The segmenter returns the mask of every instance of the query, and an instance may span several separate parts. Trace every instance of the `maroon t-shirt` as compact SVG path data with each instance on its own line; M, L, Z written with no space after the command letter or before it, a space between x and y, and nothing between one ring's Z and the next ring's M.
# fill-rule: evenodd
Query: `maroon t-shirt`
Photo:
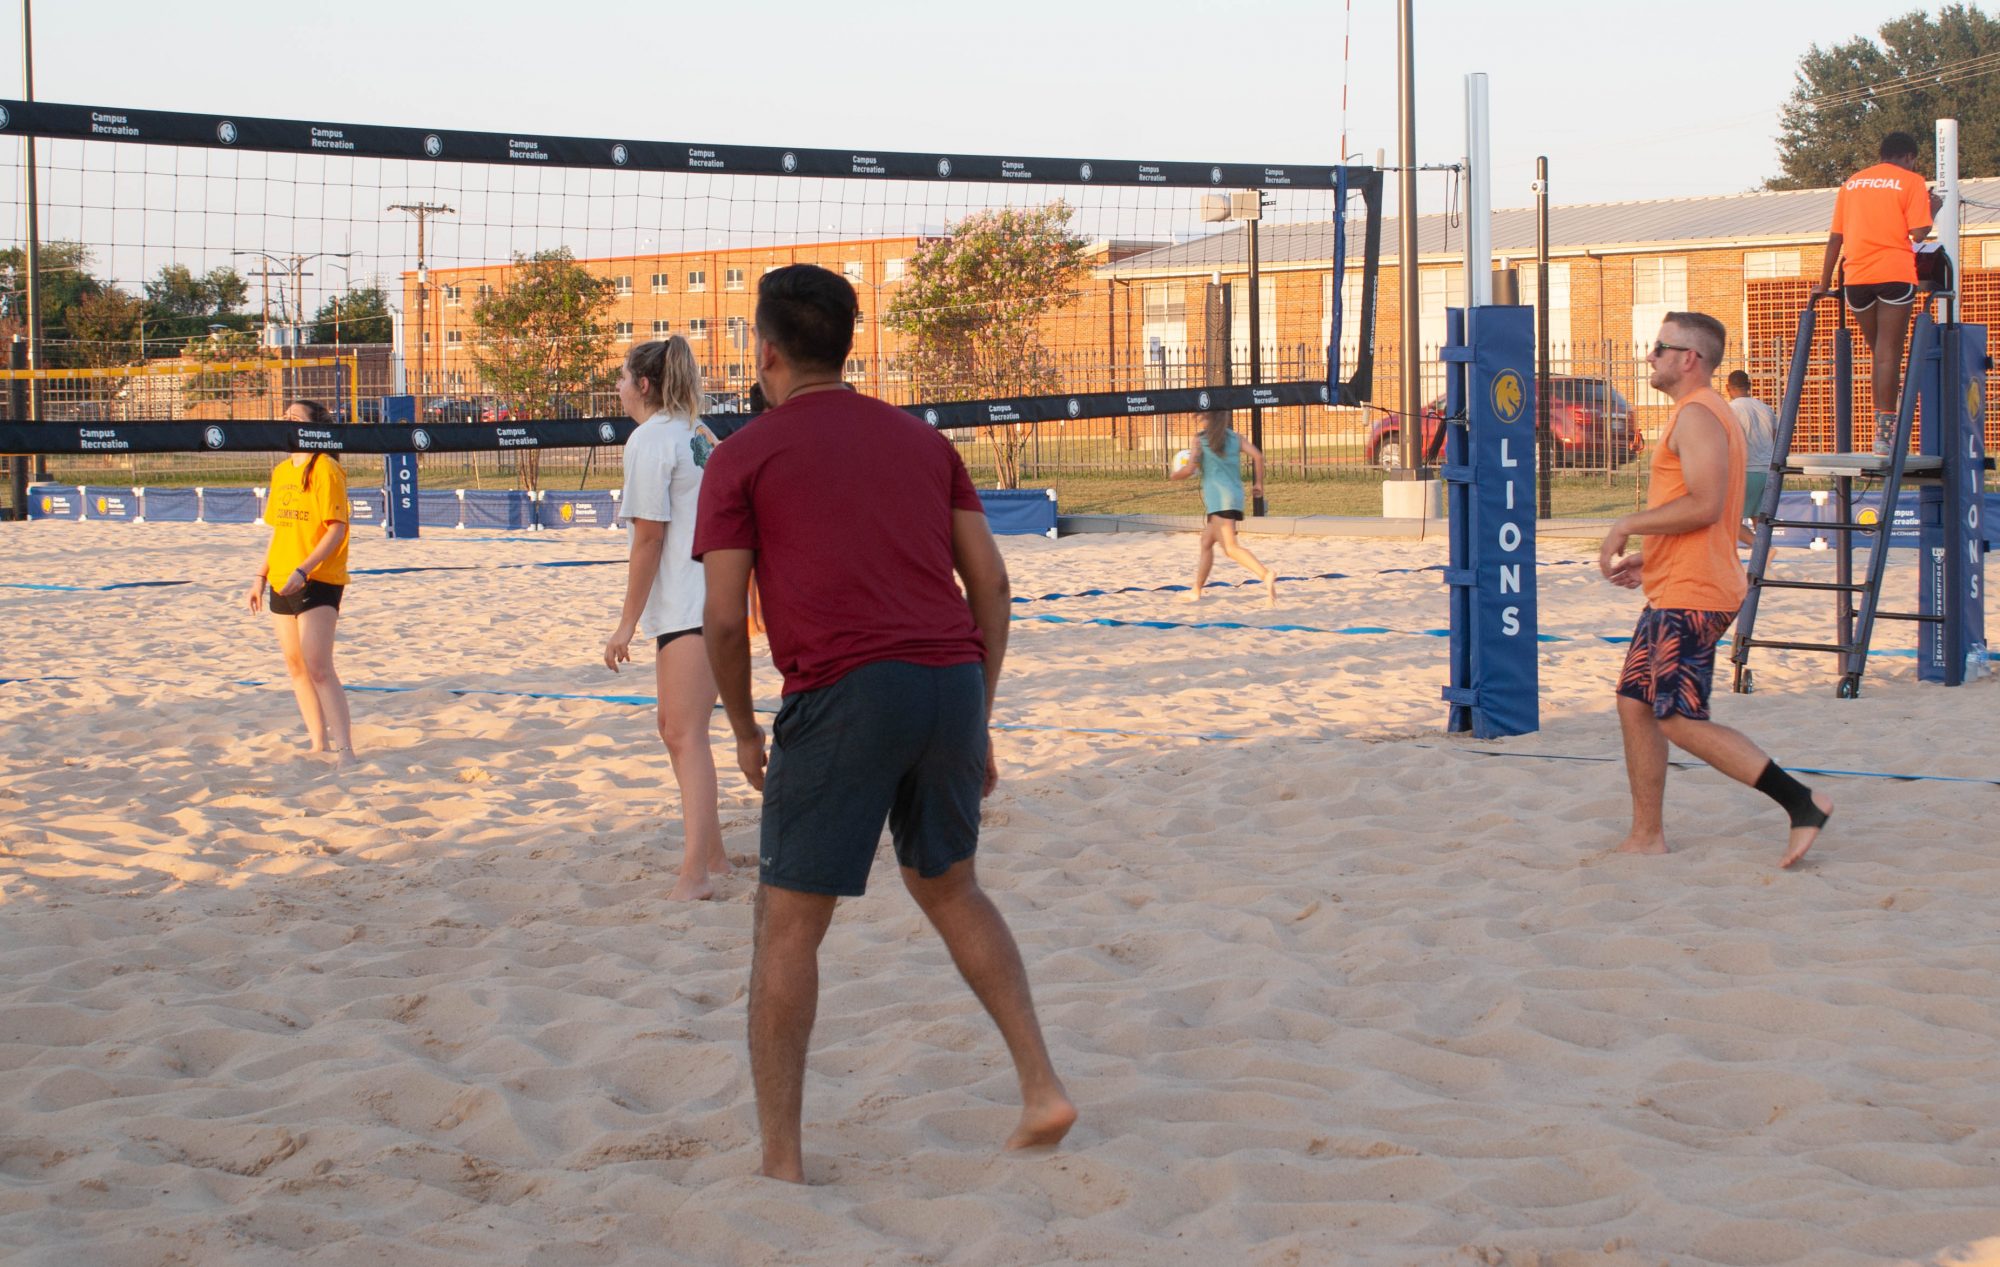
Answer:
M710 550L755 550L755 570L772 653L788 695L823 688L865 664L889 660L939 667L984 661L984 643L953 572L952 511L984 510L963 463L949 442L926 424L882 401L843 389L806 392L768 411L717 447L705 466L692 551L697 559Z

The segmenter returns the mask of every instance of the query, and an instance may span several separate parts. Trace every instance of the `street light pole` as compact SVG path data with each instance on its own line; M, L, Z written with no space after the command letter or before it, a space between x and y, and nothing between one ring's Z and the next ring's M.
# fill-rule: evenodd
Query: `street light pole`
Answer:
M1398 0L1398 81L1400 160L1399 183L1399 274L1401 333L1399 372L1401 384L1398 437L1401 450L1401 474L1406 478L1422 478L1417 468L1422 452L1422 402L1419 358L1421 334L1419 308L1417 170L1415 107L1415 62L1413 44L1413 0Z

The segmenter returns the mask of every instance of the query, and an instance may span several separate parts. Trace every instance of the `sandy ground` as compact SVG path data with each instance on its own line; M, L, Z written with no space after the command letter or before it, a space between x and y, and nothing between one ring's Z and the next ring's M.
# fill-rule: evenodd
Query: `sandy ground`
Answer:
M526 694L651 694L650 664L614 679L597 661L617 603L618 568L524 566L621 557L613 532L358 541L353 565L451 569L356 578L341 623L362 764L342 775L304 758L274 639L236 604L263 541L258 528L0 524L0 921L0 1258L23 1264L393 1263L397 1265L1239 1263L1571 1265L2000 1263L2000 786L1806 775L1839 803L1834 829L1795 872L1775 871L1785 820L1764 798L1701 769L1672 774L1667 858L1603 858L1628 813L1610 693L1637 600L1600 582L1571 544L1543 549L1543 732L1479 745L1442 736L1443 600L1441 542L1254 541L1285 574L1346 573L1287 585L1275 612L1251 589L1218 589L1198 608L1151 588L1185 581L1192 538L1140 535L1007 542L1018 603L980 871L1021 938L1053 1052L1084 1117L1059 1152L999 1155L1017 1100L1000 1042L883 861L869 896L843 904L828 941L806 1104L807 1189L758 1179L743 1032L751 879L730 878L713 904L668 904L679 836L669 767L642 705ZM1949 690L1918 684L1909 658L1877 657L1860 701L1836 701L1827 656L1760 656L1756 695L1717 694L1717 712L1793 767L2000 778L2000 680ZM722 813L731 854L753 861L759 800L725 770ZM1823 601L1766 627L1824 637ZM1252 625L1199 629L1079 624L1097 618ZM1280 623L1393 633L1271 632Z

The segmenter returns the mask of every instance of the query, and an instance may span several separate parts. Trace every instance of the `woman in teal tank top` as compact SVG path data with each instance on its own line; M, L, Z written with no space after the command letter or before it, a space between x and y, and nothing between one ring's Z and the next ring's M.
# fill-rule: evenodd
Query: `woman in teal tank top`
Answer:
M1211 414L1190 448L1189 460L1176 466L1169 479L1184 480L1199 475L1205 513L1194 583L1188 601L1200 601L1211 570L1218 543L1225 554L1255 575L1267 588L1267 605L1276 605L1276 573L1263 564L1238 541L1236 524L1243 519L1246 502L1241 465L1247 454L1253 467L1252 495L1262 495L1264 478L1264 460L1261 451L1246 442L1229 426L1227 413Z

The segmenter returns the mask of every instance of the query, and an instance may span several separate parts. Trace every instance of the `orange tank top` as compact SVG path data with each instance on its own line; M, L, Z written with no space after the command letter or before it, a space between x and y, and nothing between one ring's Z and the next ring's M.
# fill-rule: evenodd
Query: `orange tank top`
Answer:
M1705 386L1678 403L1654 450L1648 508L1656 508L1688 494L1681 458L1670 446L1682 412L1694 405L1704 406L1716 418L1728 438L1729 456L1723 513L1716 522L1685 534L1647 536L1643 547L1642 584L1650 607L1732 612L1740 607L1747 589L1746 575L1736 552L1738 528L1743 513L1746 448L1741 428L1723 396Z

